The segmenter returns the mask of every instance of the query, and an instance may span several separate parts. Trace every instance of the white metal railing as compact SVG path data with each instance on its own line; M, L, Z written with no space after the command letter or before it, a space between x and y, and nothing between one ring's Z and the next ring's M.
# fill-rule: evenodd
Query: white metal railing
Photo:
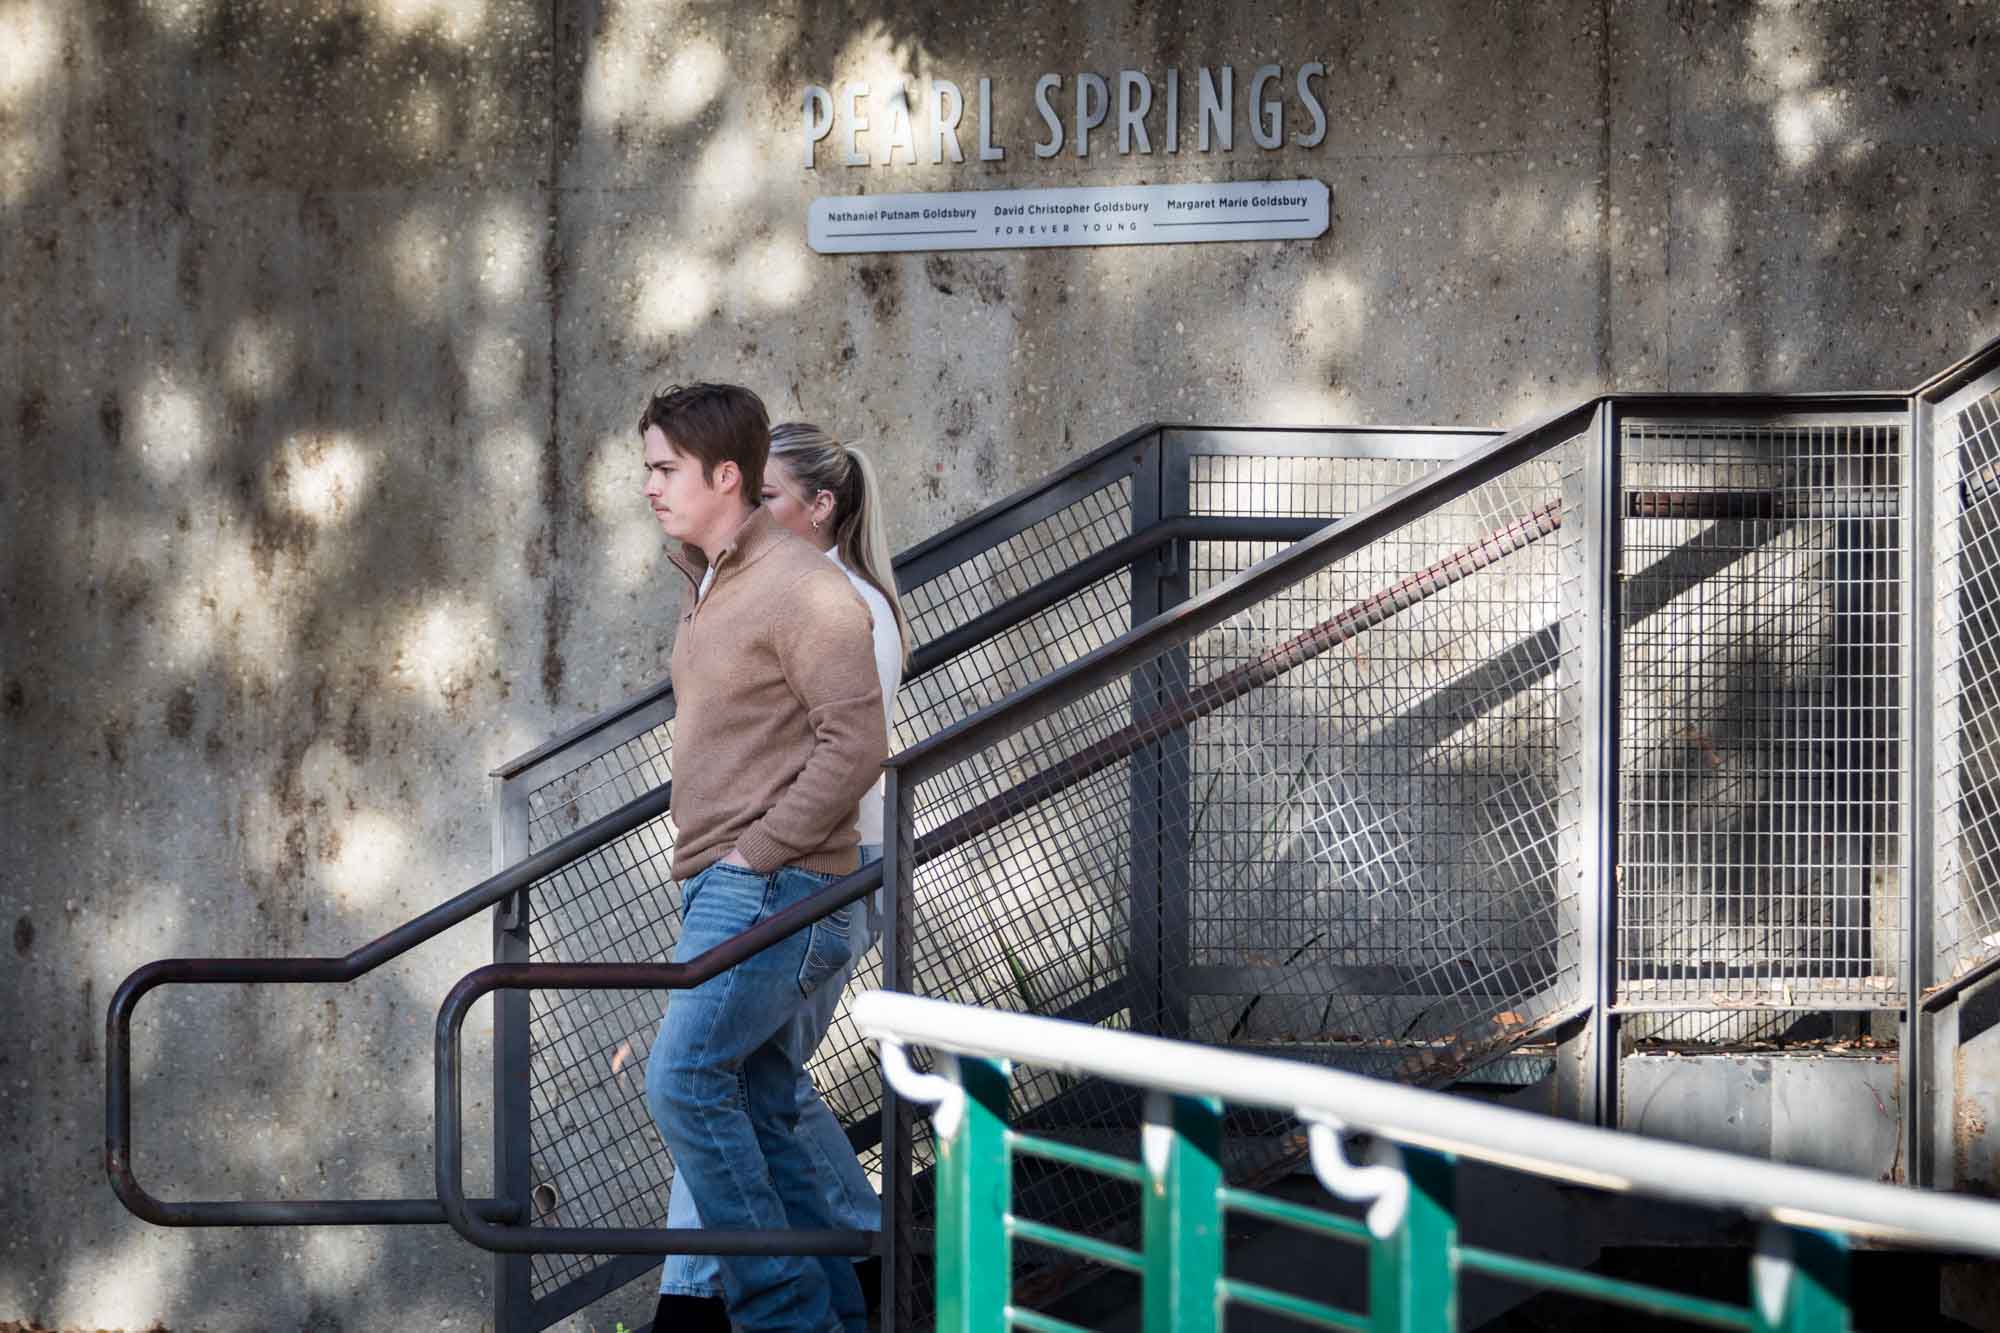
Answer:
M1173 1094L1289 1113L1317 1129L1316 1168L1339 1154L1334 1130L1358 1131L1398 1145L1444 1153L1562 1182L1728 1210L1788 1227L1826 1230L1869 1239L2000 1258L2000 1203L1903 1187L1607 1130L1310 1065L1073 1023L874 990L857 998L852 1015L864 1037L880 1043L886 1077L906 1100L934 1107L941 1134L965 1095L947 1074L918 1074L907 1061L907 1047L1023 1064ZM1371 1231L1394 1229L1397 1187L1387 1171L1367 1182L1344 1179L1343 1197L1379 1198L1383 1210L1371 1210Z

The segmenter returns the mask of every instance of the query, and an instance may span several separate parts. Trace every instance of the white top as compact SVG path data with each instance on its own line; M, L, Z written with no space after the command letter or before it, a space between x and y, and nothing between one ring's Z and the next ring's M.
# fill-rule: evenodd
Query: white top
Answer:
M841 560L835 548L826 553L845 573L871 615L874 653L884 706L885 729L892 751L894 746L893 722L896 696L901 681L903 665L902 645L893 608L880 590ZM883 840L884 806L884 780L879 778L860 801L857 824L860 845L880 845Z

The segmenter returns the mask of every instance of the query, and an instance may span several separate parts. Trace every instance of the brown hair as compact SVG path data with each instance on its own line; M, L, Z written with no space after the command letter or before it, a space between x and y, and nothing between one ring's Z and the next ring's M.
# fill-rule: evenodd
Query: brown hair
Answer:
M835 547L844 563L883 594L893 611L906 661L911 648L911 629L897 591L889 547L881 517L878 486L871 464L859 449L837 442L818 426L790 421L771 429L770 455L807 490L808 503L822 490L835 498L833 517Z
M648 428L659 428L676 451L701 462L704 482L712 484L714 468L723 461L735 462L742 476L742 495L753 509L760 503L770 436L768 413L760 397L745 387L728 384L699 383L672 386L651 396L637 427L642 440Z

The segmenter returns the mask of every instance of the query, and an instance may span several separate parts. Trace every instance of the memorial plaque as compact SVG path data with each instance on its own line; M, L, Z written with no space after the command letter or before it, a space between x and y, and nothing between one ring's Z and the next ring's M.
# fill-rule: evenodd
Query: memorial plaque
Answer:
M807 223L808 243L823 254L911 251L1176 244L1201 242L1308 239L1324 234L1329 224L1330 192L1319 180L1054 188L823 197L810 204Z

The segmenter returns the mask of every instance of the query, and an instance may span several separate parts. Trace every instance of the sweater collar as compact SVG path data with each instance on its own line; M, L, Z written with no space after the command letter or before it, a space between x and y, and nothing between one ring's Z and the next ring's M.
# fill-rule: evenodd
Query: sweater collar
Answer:
M711 556L701 548L691 543L669 544L668 558L698 587L707 566L714 565L719 580L727 568L748 566L773 549L787 534L772 516L768 508L760 504L750 512L731 537Z

